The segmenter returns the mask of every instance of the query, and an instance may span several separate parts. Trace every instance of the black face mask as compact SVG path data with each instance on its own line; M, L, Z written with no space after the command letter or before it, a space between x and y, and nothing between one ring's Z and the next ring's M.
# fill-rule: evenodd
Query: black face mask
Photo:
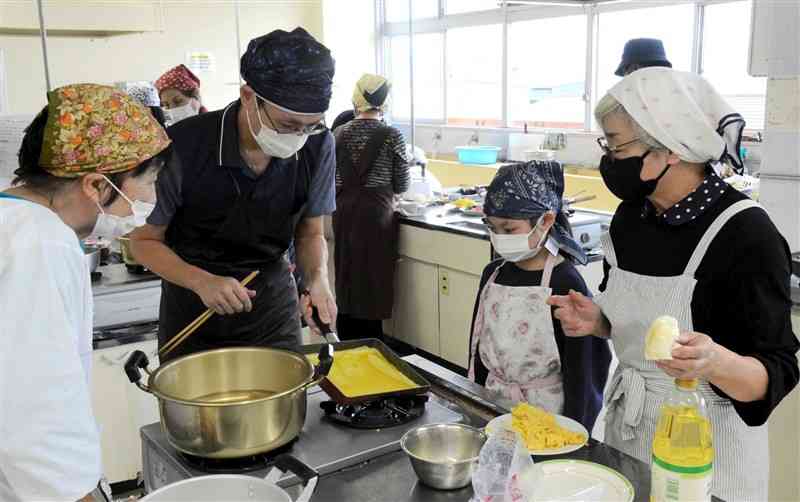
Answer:
M610 155L604 155L601 160L600 171L605 184L614 195L624 201L635 201L642 200L654 192L659 181L666 173L671 166L667 164L657 178L644 181L640 178L644 160L650 151L643 155L614 160Z

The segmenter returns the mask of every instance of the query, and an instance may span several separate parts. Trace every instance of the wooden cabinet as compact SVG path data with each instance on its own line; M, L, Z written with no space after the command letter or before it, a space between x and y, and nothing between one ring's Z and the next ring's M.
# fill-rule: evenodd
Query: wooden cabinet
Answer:
M390 336L464 368L468 366L470 324L475 299L479 285L481 272L490 259L489 241L401 224L399 234L399 259L397 263L393 317L392 322L386 322L384 330Z
M439 333L440 357L463 368L468 368L469 349L469 338L474 304L480 283L480 276L474 275L440 266L438 270L439 284Z
M92 379L92 402L94 414L100 430L103 468L103 473L112 483L136 478L142 467L141 443L139 430L142 426L159 421L158 408L156 398L130 383L124 373L123 367L129 356L134 350L143 350L150 360L150 368L158 368L157 341L152 340L107 349L95 350L93 354Z

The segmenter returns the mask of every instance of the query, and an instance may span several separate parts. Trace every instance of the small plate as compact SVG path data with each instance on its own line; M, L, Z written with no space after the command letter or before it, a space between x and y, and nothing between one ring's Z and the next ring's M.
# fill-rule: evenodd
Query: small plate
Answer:
M569 500L590 500L594 502L630 502L634 500L635 492L631 482L621 474L615 470L597 463L578 460L561 459L538 462L532 467L539 470L538 475L531 477L531 486L522 486L522 491L528 495L529 502L551 502Z
M512 414L505 414L494 418L486 425L485 430L487 434L491 435L498 430L505 429L512 430ZM529 449L529 454L540 456L559 455L576 451L585 446L586 442L582 444L570 445L561 448L547 449ZM566 416L555 414L556 423L562 427L573 432L581 433L587 437L587 442L589 436L588 432L584 426L578 422Z

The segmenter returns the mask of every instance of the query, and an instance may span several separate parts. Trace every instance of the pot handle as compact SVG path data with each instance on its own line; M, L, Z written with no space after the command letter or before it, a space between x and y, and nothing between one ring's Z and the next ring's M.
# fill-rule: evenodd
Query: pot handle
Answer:
M149 362L146 354L139 350L135 350L130 356L124 366L124 370L130 382L138 386L142 390L149 393L150 391L149 387L141 383L141 374L140 369L144 369L149 372L147 369Z
M265 477L265 481L276 485L285 472L289 472L300 478L305 486L303 490L295 502L308 502L314 493L319 477L319 473L314 469L296 457L290 454L281 454L275 458L275 465Z
M329 344L322 345L318 354L319 363L314 369L314 374L311 382L307 383L305 387L306 389L315 385L318 385L329 373L333 364L333 356L334 350L333 345Z

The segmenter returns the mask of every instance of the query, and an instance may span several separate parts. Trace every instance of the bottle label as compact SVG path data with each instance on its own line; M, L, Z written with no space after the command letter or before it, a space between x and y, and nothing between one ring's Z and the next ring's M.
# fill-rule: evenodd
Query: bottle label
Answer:
M711 483L713 475L713 468L711 463L704 466L690 467L676 466L653 455L650 502L662 502L689 501L693 502L710 501L711 497Z

